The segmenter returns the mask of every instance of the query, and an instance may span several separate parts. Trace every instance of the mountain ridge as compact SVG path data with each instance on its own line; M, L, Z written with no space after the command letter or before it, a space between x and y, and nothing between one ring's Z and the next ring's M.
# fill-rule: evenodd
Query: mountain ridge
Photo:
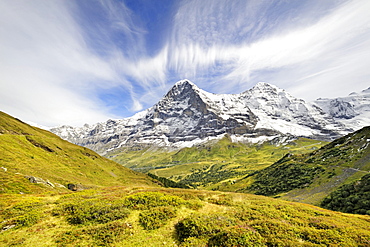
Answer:
M334 191L339 186L356 180L369 173L370 169L370 125L359 130L337 139L329 143L314 151L302 154L288 154L270 166L257 172L251 176L253 181L252 184L246 191L263 195L274 196L278 195L284 199L292 200L306 203L317 204L329 193Z
M69 126L63 126L51 129L52 132L73 143L87 147L99 153L103 154L121 147L137 147L154 146L171 149L178 149L191 146L214 139L220 139L226 134L230 135L233 141L251 142L253 143L270 140L280 137L288 136L305 137L329 141L353 131L350 124L346 125L339 119L324 110L314 103L308 103L301 99L296 98L284 90L265 82L257 83L254 87L239 94L215 94L204 91L188 80L181 80L175 84L161 100L151 107L128 118L117 120L109 120L105 122L76 128Z
M5 193L31 193L49 191L66 191L70 183L72 187L88 188L104 186L145 185L155 186L155 183L146 175L134 172L86 148L67 142L51 132L31 126L7 114L0 111L0 168L0 194Z

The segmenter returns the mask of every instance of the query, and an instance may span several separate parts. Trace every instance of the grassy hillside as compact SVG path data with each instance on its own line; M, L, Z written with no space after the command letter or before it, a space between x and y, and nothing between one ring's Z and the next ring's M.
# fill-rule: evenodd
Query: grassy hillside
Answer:
M353 215L330 211L309 205L253 195L177 189L146 189L122 187L112 187L98 190L88 190L58 196L8 195L1 201L0 220L0 246L177 246L304 246L370 246L370 216Z
M200 190L160 188L146 176L129 170L116 163L101 157L88 149L71 144L48 132L28 125L3 113L0 113L0 238L0 246L134 246L177 246L181 247L232 246L370 246L370 216L340 213L305 204L255 195ZM209 168L197 171L184 169L188 164L191 168L211 165L212 174L222 173L222 179L231 177L225 174L227 170L249 174L256 173L288 150L299 152L304 149L315 148L321 144L311 140L301 139L276 149L272 144L253 146L232 143L226 138L210 146L204 145L160 156L159 151L153 155L140 151L142 156L173 163L185 174L190 171L190 175L204 172ZM69 183L80 184L89 189L73 192L63 187ZM42 178L45 183L41 184L30 183L32 177ZM151 163L141 158L144 163L141 167L151 165L160 166L166 163ZM304 155L286 156L281 163L293 157L305 157ZM157 172L167 172L169 168L151 169ZM225 165L225 173L217 169L218 165ZM360 160L365 156L361 155L356 160ZM322 153L323 148L315 152ZM362 169L367 167L359 164Z
M66 190L67 184L80 184L84 187L126 185L147 185L154 186L152 180L145 175L132 171L85 148L70 143L47 131L30 126L0 111L0 193L29 193L49 191L49 190L60 191ZM39 178L45 183L31 183L32 177Z
M343 184L347 184L357 180L370 172L370 127L366 127L362 129L332 142L315 151L305 154L287 155L272 165L245 178L242 182L252 184L243 191L251 192L263 195L278 196L287 199L309 203L318 204L323 198Z
M211 189L218 189L231 191L245 187L245 184L238 184L239 187L228 187L233 183L249 174L267 167L288 153L301 153L316 150L326 143L324 142L302 138L282 144L267 143L263 144L253 144L233 143L227 135L223 139L173 152L166 152L162 150L144 149L136 150L128 149L124 149L108 154L109 158L137 171L148 172L160 177L164 177L171 180L191 185L198 188Z

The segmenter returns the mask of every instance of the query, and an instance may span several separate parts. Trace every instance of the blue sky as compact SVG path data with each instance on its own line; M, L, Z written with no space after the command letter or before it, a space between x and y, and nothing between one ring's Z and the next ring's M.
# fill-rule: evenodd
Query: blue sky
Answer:
M241 93L261 81L268 82L286 90L295 96L310 101L320 97L334 97L345 96L354 91L360 91L370 87L370 1L366 0L214 0L74 0L0 0L0 109L23 120L46 126L67 125L79 126L85 123L93 123L113 118L123 118L154 105L179 79L189 79L203 89L213 93Z

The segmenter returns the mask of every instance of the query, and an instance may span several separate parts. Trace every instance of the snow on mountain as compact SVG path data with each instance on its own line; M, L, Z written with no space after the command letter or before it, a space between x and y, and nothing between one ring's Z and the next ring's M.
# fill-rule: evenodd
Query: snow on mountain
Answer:
M283 90L267 83L259 83L251 89L239 94L214 94L204 91L188 80L183 80L176 83L160 101L152 107L129 118L118 120L108 120L107 122L75 128L68 126L64 126L50 130L65 139L77 144L90 148L102 154L121 147L140 148L145 145L173 148L188 147L201 142L220 138L226 134L230 135L233 140L249 142L259 142L285 136L300 136L326 140L332 139L352 131L324 111L316 105L294 97Z
M345 125L346 127L354 130L358 130L365 126L370 126L370 86L369 88L359 93L352 93L346 97L341 97L333 99L317 99L315 102L318 106L322 108L325 113L332 117L337 121Z
M291 95L284 90L268 83L260 82L251 89L243 93L250 109L260 118L256 127L257 128L261 128L274 129L284 134L289 134L297 136L303 136L321 139L329 138L338 134L343 134L347 133L343 125L342 125L326 115L320 108L313 104L305 102L304 100L296 98Z

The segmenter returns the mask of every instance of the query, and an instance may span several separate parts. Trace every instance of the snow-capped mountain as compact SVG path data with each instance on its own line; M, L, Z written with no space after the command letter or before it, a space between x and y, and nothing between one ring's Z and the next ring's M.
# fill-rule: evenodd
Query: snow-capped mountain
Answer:
M108 120L107 122L75 128L68 126L64 126L50 130L65 139L77 144L90 148L102 154L120 147L131 147L147 145L174 148L191 146L197 143L220 138L225 134L229 134L233 140L238 141L259 142L285 136L302 136L326 140L330 140L352 131L326 113L316 105L294 97L285 91L267 83L259 83L251 89L239 94L213 94L204 91L188 80L183 80L176 83L168 93L154 106L129 118L118 120Z
M370 86L369 88L359 93L351 93L349 96L332 99L319 99L314 102L324 110L327 114L343 124L348 128L353 128L351 129L358 130L362 128L362 127L370 125Z

